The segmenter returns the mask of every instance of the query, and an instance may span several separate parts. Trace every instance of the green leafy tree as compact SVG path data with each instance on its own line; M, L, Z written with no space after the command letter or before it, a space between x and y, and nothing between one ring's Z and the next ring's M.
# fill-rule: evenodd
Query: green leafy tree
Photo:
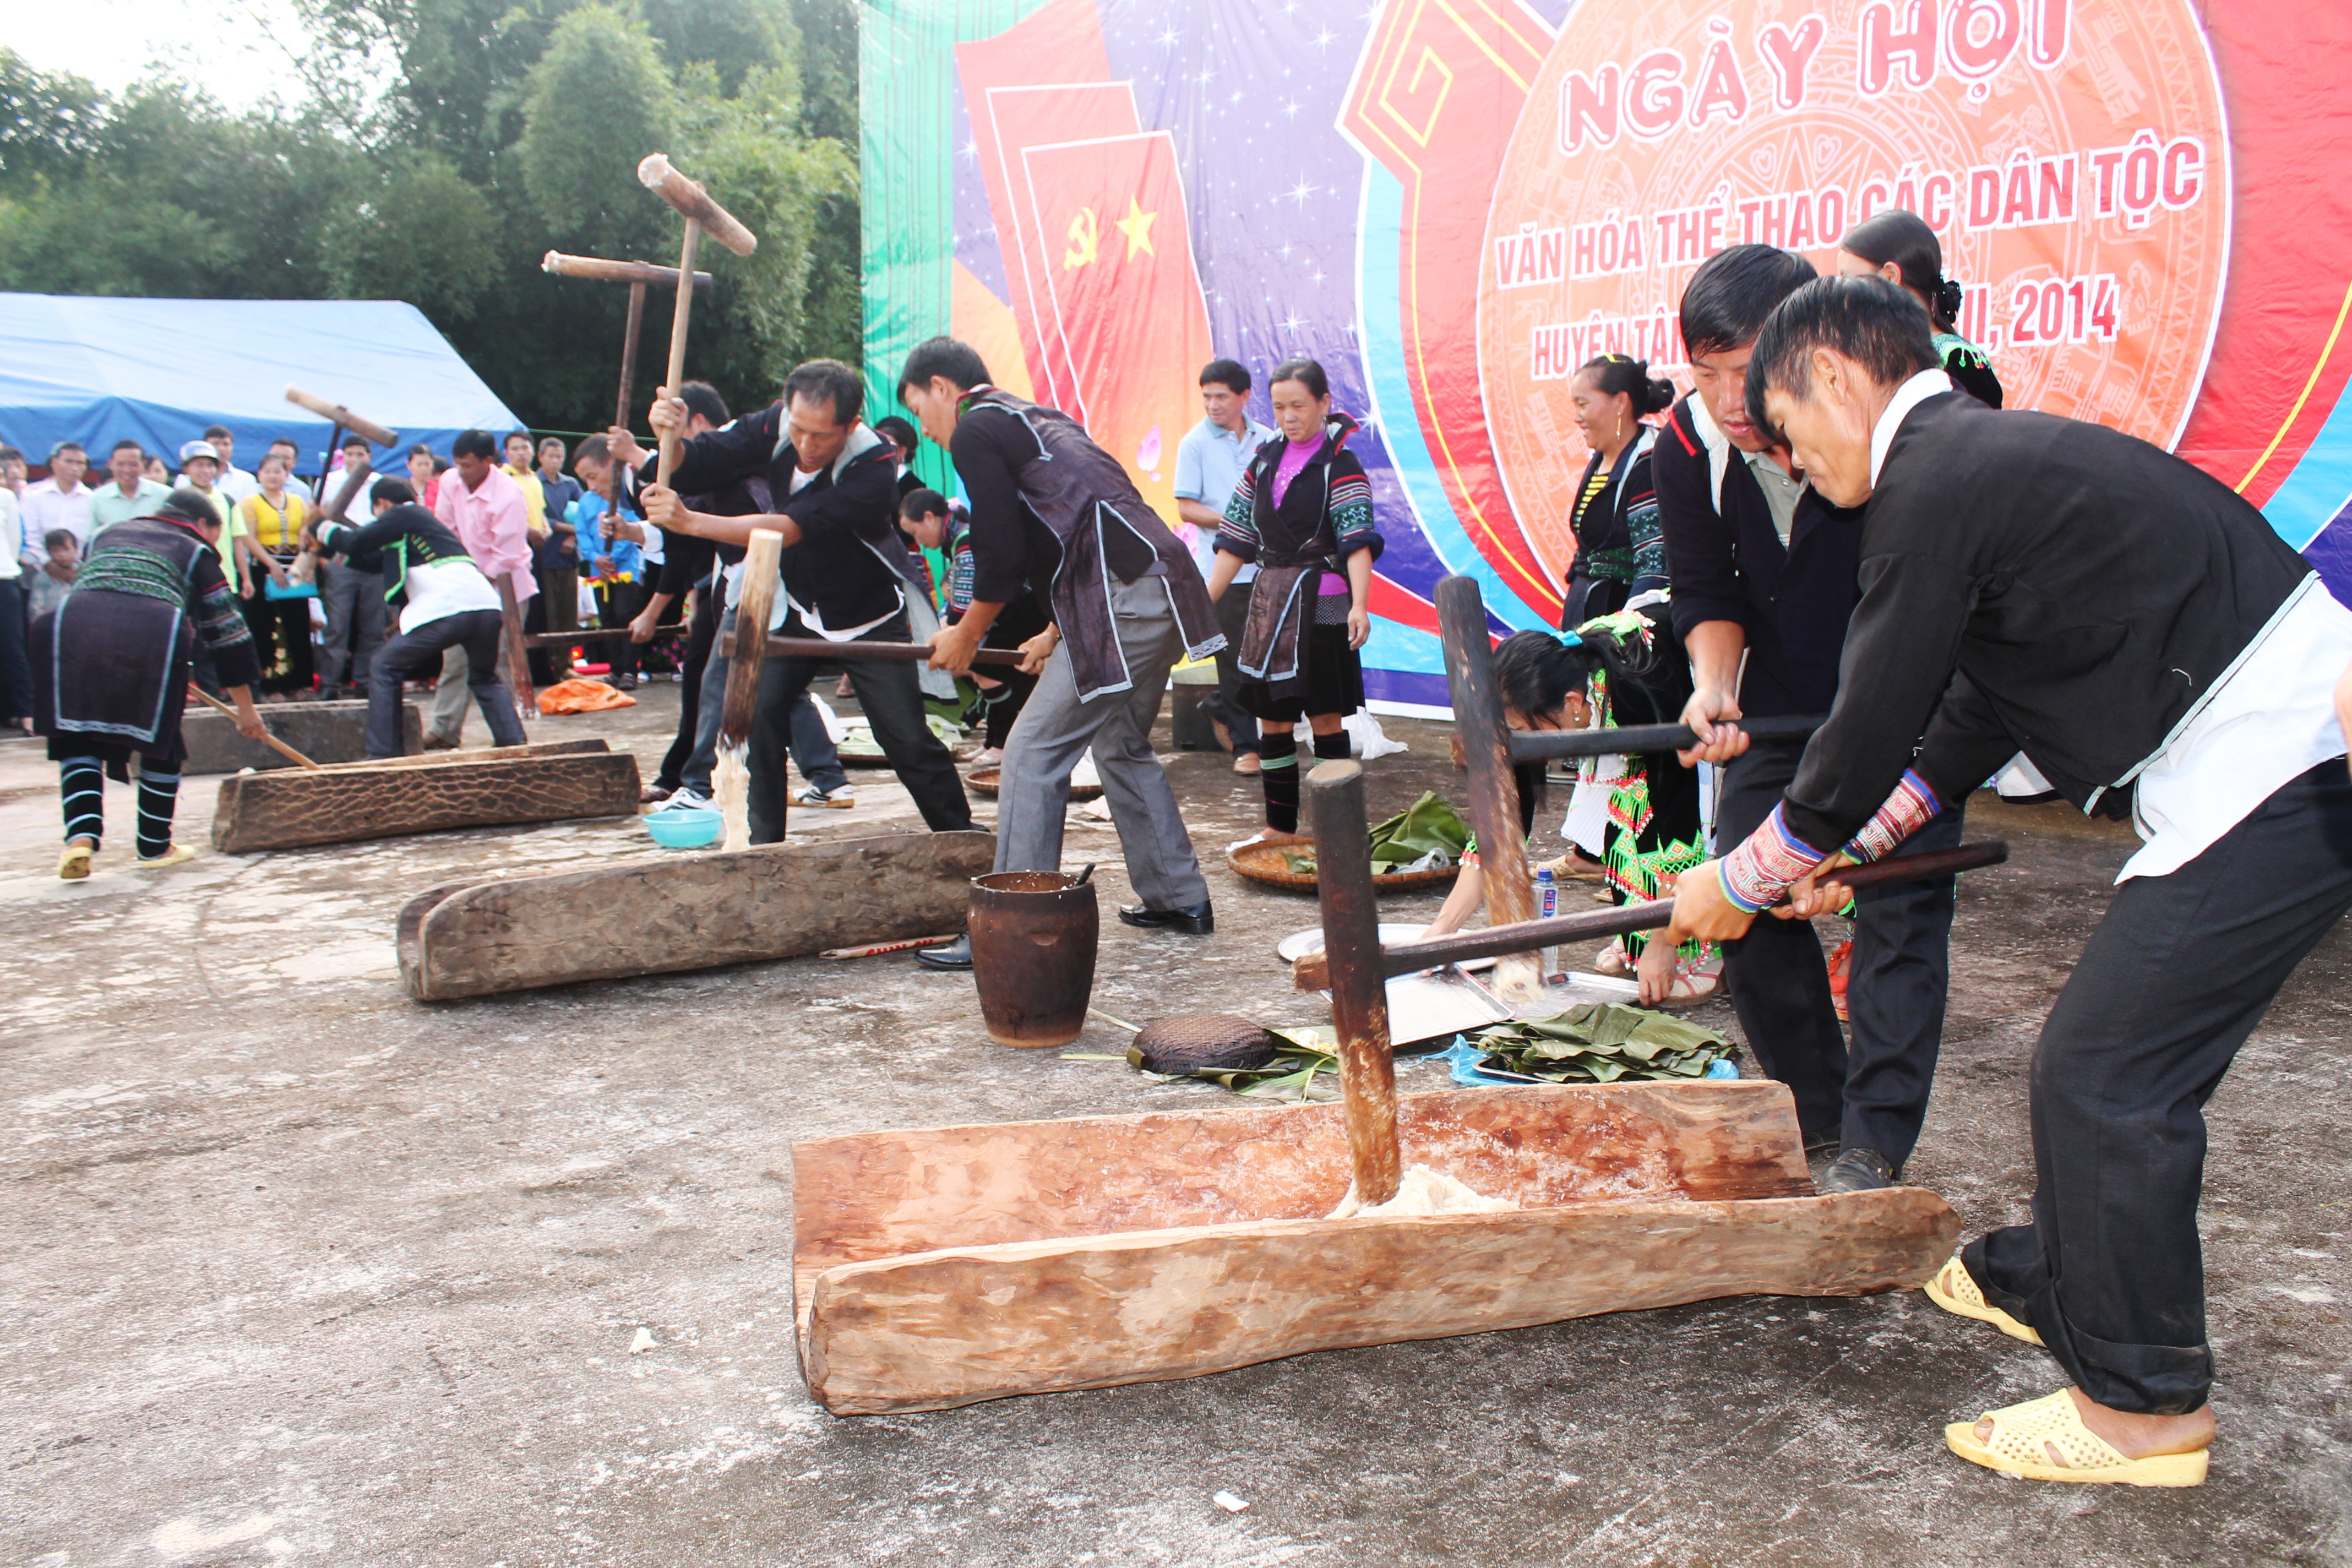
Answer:
M702 247L716 285L698 300L688 363L740 407L764 405L793 363L824 354L856 361L860 340L856 165L856 18L850 0L300 0L309 47L301 65L313 100L232 112L184 82L163 82L112 98L75 77L40 73L0 48L0 275L17 289L158 296L404 299L420 307L507 404L538 428L601 429L611 418L626 290L540 270L546 249L668 261L677 256L677 218L634 177L643 154L666 151L761 237L751 258ZM667 301L648 300L636 412L658 378Z

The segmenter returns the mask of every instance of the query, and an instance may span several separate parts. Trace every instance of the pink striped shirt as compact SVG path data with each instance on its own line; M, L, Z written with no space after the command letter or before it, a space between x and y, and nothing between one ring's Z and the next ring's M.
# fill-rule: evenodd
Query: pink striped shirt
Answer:
M442 476L432 510L449 527L475 562L494 582L502 572L511 583L518 605L536 594L528 530L528 506L522 490L514 479L493 467L478 489L470 489L454 469Z

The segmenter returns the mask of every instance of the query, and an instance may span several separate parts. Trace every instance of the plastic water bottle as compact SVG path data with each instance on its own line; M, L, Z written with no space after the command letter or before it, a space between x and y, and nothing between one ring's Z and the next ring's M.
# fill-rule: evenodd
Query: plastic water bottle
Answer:
M1549 867L1538 869L1535 889L1538 917L1544 920L1554 919L1558 913L1558 885L1553 873ZM1543 978L1548 982L1559 970L1557 946L1547 946L1540 951L1540 963Z

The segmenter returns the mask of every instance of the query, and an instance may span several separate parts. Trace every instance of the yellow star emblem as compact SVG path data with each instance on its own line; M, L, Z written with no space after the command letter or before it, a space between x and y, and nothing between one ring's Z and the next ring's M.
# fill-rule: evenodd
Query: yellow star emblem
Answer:
M1128 243L1128 258L1132 259L1139 252L1156 255L1149 232L1158 215L1141 211L1137 198L1130 195L1129 214L1126 217L1116 220L1115 226L1126 236Z

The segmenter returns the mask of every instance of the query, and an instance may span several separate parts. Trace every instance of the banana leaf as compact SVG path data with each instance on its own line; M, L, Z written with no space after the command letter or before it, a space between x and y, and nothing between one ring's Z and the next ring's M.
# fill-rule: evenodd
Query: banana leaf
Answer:
M1424 792L1407 810L1370 828L1369 837L1374 872L1384 873L1437 852L1449 864L1458 859L1471 837L1470 828L1452 805L1434 792Z
M1549 1017L1507 1022L1468 1034L1468 1044L1484 1054L1477 1064L1485 1070L1546 1081L1608 1083L1623 1079L1698 1079L1717 1060L1733 1054L1734 1047L1726 1036L1684 1018L1616 1003L1582 1004Z
M1374 875L1384 875L1412 867L1425 859L1437 867L1457 864L1472 836L1467 824L1445 799L1434 792L1424 792L1407 810L1371 827L1367 834ZM1284 854L1285 868L1293 874L1313 875L1317 868L1314 852L1303 849Z

